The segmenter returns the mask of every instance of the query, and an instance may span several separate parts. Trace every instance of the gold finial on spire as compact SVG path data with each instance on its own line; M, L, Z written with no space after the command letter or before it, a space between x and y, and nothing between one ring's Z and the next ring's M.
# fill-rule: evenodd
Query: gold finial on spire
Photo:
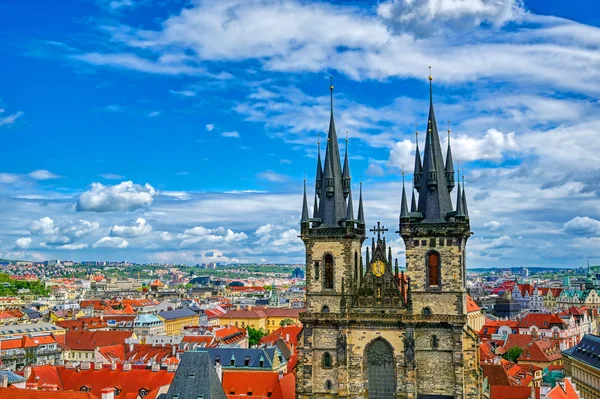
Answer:
M418 139L418 133L419 135L418 130L418 125L419 124L415 123L415 134L417 137Z
M448 145L450 145L450 135L451 131L450 126L450 120L446 121L448 122L448 127L447 131L448 135Z
M320 133L322 132L318 132L318 140L317 143L319 147L321 143L320 138Z
M347 144L349 140L348 130L346 130L346 134L345 138Z
M433 80L432 75L432 68L433 67L429 66L429 75L428 79L431 81Z
M334 76L330 75L330 89L332 92L334 88L333 83L333 77Z

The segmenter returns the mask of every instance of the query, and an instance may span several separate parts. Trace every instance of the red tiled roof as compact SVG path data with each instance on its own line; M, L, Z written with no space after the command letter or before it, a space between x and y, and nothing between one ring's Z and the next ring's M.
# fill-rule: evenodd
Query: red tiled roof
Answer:
M109 368L82 370L68 369L63 366L58 366L57 369L65 390L74 390L79 391L83 385L89 387L92 393L99 397L103 388L119 386L122 391L118 397L121 398L127 398L130 394L134 399L138 394L140 389L143 388L150 391L164 385L170 384L174 376L174 372L169 372L165 370L161 370L154 372L149 369L139 369L133 368L129 371L125 371L120 367L113 371Z
M220 318L249 318L247 319L256 318L254 319L266 318L266 313L259 309L233 309L222 315L221 314Z
M133 332L129 331L70 331L65 334L65 343L71 350L93 350L97 347L103 347L116 345L125 343L125 339L130 338L133 334Z
M540 339L534 341L522 349L524 350L518 361L525 364L527 361L546 362L551 362L556 361L562 358L562 353L559 349L555 347L552 341L545 339Z
M528 328L532 326L543 329L550 329L553 325L557 325L562 328L566 328L565 322L556 314L530 313L522 319L519 324L519 328Z
M295 386L295 376L293 373L289 373L279 380L279 384L276 387L275 391L273 392L272 399L294 399L296 391Z
M289 326L281 327L276 330L272 333L260 339L260 344L269 343L273 344L280 338L284 339L288 344L292 344L293 349L297 347L298 337L302 329L302 325L291 325ZM287 337L290 340L286 340Z
M107 346L98 348L98 350L108 361L117 360L121 361L125 360L125 353L124 344L116 344L118 345Z
M7 388L0 388L0 398L21 399L98 399L98 396L88 392L70 391L59 391L39 390L29 389Z
M505 348L508 349L515 347L523 348L529 344L534 340L533 336L525 334L509 334L506 342L504 345Z
M470 295L467 295L467 313L475 312L476 311L480 311L481 309L471 297Z
M269 397L269 392L273 393L279 382L279 377L278 372L252 371L224 371L223 374L222 384L224 391L229 398L240 395L246 395L250 392L252 392L251 397Z
M502 365L481 365L483 372L483 376L488 378L488 385L505 386L510 386L511 384L509 379Z
M580 398L574 388L569 379L564 379L562 384L559 382L552 390L547 393L546 397L549 399L578 399Z
M172 345L165 345L165 347L145 344L135 344L132 350L128 351L124 354L124 358L132 363L141 362L146 363L152 359L159 363L166 362L169 358L169 362L173 363L172 359L176 359L176 357L173 353ZM175 346L176 350L177 353L177 346Z
M44 365L40 366L31 366L31 373L28 379L27 378L27 383L31 383L46 384L56 385L59 389L63 389L62 383L56 367L52 365Z
M505 399L509 398L514 399L529 399L532 392L531 388L527 387L517 386L490 386L490 399Z
M53 335L49 334L50 335L44 335L32 337L27 336L23 336L18 338L11 339L1 340L0 348L3 350L11 349L24 348L32 348L41 345L53 344L57 342Z

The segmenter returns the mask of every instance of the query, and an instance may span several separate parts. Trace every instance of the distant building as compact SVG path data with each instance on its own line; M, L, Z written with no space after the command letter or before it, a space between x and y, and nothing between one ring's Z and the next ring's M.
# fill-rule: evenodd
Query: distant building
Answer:
M575 346L563 352L564 366L565 375L572 378L581 395L581 399L597 398L600 391L600 336L588 334Z

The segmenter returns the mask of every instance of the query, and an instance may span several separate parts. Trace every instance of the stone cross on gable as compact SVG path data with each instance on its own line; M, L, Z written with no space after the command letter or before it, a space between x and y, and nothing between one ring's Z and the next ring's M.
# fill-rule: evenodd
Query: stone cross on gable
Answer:
M377 239L380 240L380 235L381 233L385 234L386 230L387 231L389 230L383 226L382 226L380 222L377 222L377 226L375 227L374 225L373 229L370 229L371 232L377 233Z

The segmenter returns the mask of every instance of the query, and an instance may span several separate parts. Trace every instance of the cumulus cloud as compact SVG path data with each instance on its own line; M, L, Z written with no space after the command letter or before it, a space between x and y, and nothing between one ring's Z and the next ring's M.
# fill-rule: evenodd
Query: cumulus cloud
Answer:
M295 229L282 225L272 224L270 223L259 227L255 230L254 235L256 239L254 245L264 251L282 252L291 253L302 250L303 244L299 237L299 231Z
M268 170L258 174L257 177L264 180L275 183L281 183L289 181L289 176L281 174L278 173L270 170Z
M132 211L149 206L153 201L156 191L148 182L144 185L135 184L131 181L126 181L119 184L111 186L106 186L100 183L93 183L91 189L81 194L76 207L77 211L105 212L126 211Z
M114 248L123 249L128 247L129 243L126 239L119 237L107 237L100 238L93 246L95 248Z
M15 249L29 249L32 243L32 239L28 237L21 237L15 241Z
M30 229L31 233L35 235L53 235L58 233L59 229L55 224L52 218L46 216L38 220L32 222Z
M36 170L29 173L28 176L36 180L47 180L60 178L61 176L55 174L47 170Z
M0 127L14 124L24 113L20 111L13 114L5 116L0 116ZM1 115L4 112L4 109L3 112L0 112Z
M183 234L179 234L179 238L183 239L179 245L183 248L193 246L197 246L201 244L226 244L244 241L249 237L243 232L235 232L230 229L227 229L223 227L212 228L206 228L202 226L197 226L190 229L186 229Z
M380 3L377 9L378 15L388 22L391 27L400 32L406 32L421 37L430 36L439 32L446 28L462 31L468 29L477 27L483 24L495 27L501 27L512 21L520 20L525 13L522 0L392 0Z
M388 161L388 165L401 169L403 167L408 171L413 172L414 166L414 162L415 152L416 148L414 143L407 139L395 143L394 147L390 151L390 156Z
M122 175L110 173L103 173L105 174L100 174L101 177L108 180L120 180L124 178L124 176Z
M499 222L494 220L492 221L486 222L484 223L484 227L488 228L491 231L497 231L502 225L503 224Z
M80 243L78 244L67 244L56 247L56 249L67 250L80 250L88 247L88 244Z
M600 235L600 221L592 218L586 217L579 217L579 216L572 219L564 224L564 232L568 234L579 236L593 236Z
M479 160L496 161L501 161L505 155L518 150L518 148L514 133L504 133L494 129L488 129L484 136L480 138L463 135L458 135L451 138L452 151L455 161L472 161ZM444 149L447 145L447 138L443 145Z
M206 130L208 131L212 131L214 129L215 125L213 124L207 124L206 126Z
M125 225L114 225L110 230L110 236L131 238L144 236L150 234L152 231L152 225L148 224L146 220L142 218L138 218L133 224Z

